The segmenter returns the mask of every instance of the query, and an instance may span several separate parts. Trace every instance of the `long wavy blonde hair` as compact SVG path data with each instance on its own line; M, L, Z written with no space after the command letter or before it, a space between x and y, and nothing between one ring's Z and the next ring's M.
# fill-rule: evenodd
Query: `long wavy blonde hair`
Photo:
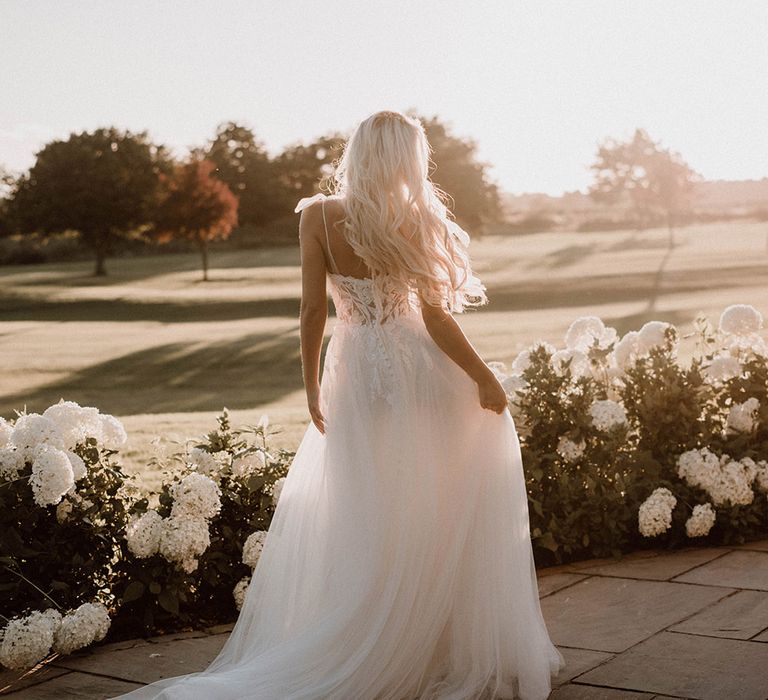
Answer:
M456 313L487 303L484 284L473 274L468 253L469 236L456 223L446 204L448 196L430 180L428 172L432 150L420 121L396 111L378 111L362 121L347 142L330 180L330 189L345 199L345 237L357 255L367 264L375 283L394 282L405 288L418 289L428 303Z

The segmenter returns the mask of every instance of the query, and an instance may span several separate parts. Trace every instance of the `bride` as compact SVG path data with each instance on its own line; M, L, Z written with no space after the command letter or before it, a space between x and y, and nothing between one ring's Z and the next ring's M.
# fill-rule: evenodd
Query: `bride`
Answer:
M449 216L440 190L427 178L430 150L421 122L397 112L381 111L362 121L348 141L333 178L335 194L303 198L298 204L302 275L301 340L303 375L311 420L296 452L238 620L224 647L206 670L159 681L120 697L132 700L405 700L544 699L549 695L552 677L564 667L564 657L550 640L540 609L530 538L527 499L518 438L502 386L466 338L452 315L486 302L485 287L472 272L467 250L468 236ZM327 283L338 316L321 367L320 359L327 313Z

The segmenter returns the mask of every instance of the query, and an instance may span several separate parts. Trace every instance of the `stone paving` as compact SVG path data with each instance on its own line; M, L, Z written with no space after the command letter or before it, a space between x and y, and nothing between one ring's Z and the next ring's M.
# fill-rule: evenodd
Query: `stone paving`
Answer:
M638 552L617 560L592 560L539 570L541 605L552 638L564 654L567 666L555 681L550 700L668 700L675 697L703 700L768 700L768 539L732 547L692 548L671 552ZM106 699L155 680L203 669L217 655L232 625L198 631L98 646L70 656L56 658L25 674L0 672L0 693L12 699L37 700L71 698Z

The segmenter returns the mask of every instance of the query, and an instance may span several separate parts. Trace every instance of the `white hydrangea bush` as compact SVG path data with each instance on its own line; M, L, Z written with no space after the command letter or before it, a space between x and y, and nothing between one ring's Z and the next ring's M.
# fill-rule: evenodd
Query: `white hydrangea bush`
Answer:
M218 618L240 605L246 584L242 583L258 560L263 542L284 485L293 452L271 449L268 438L278 430L270 428L268 418L263 417L256 426L233 429L226 408L218 418L218 429L207 434L204 439L182 446L176 454L164 457L164 463L175 465L171 478L163 483L154 506L147 498L137 502L125 533L125 544L130 555L129 580L122 598L127 610L151 610L156 619L171 617L183 619L192 609L196 617L206 620Z
M768 531L763 485L768 484L768 474L759 466L768 456L768 356L761 313L746 303L725 308L715 328L701 315L694 320L692 332L684 333L667 321L649 320L622 333L594 315L576 318L567 328L560 343L541 340L519 350L508 367L500 362L488 362L507 394L510 413L517 427L526 471L534 549L542 561L557 563L583 555L606 556L642 543L648 538L663 538L671 544L714 534L724 542L739 541ZM717 455L714 463L700 456L703 466L679 473L678 457L706 445ZM675 507L659 496L661 487L680 500Z
M32 668L53 653L65 655L88 646L105 638L111 624L109 609L99 601L85 603L64 615L53 607L42 611L34 611L28 614L11 619L4 629L0 646L0 664L8 669L21 670Z
M115 603L113 591L123 550L123 532L133 502L128 479L114 458L128 438L121 421L94 408L62 399L41 412L18 412L15 418L0 419L0 557L0 585L3 591L5 624L1 628L0 664L9 668L28 668L53 653L65 654L104 638L111 623L107 607Z

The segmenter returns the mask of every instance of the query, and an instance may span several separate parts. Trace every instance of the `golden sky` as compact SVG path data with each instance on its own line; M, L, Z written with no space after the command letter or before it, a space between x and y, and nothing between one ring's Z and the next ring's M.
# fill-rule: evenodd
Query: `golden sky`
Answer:
M608 136L629 137L637 125L680 153L708 179L768 177L768 2L753 0L711 2L678 0L523 2L508 0L329 1L133 0L0 0L0 163L17 171L31 166L35 152L49 139L108 124L148 132L180 153L208 139L222 120L237 120L251 126L273 155L287 144L348 128L377 109L413 109L444 118L458 135L475 139L482 159L492 164L491 174L507 191L558 193L587 187L591 178L588 169L599 141Z

